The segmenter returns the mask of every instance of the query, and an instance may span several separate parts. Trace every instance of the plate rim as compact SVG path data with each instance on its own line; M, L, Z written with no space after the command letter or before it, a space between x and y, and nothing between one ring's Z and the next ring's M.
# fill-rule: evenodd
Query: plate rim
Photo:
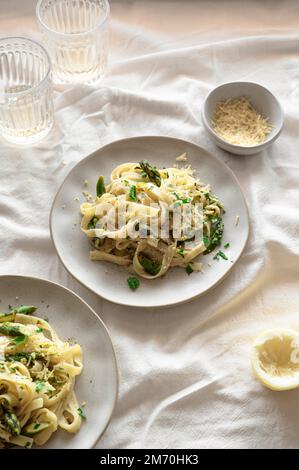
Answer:
M55 286L62 289L75 297L88 308L91 312L101 324L106 332L112 346L113 360L115 368L115 373L116 385L115 396L113 401L113 405L108 419L102 431L89 447L91 449L95 447L105 432L109 425L112 419L115 410L119 395L119 369L115 349L112 339L107 327L104 322L100 317L90 305L76 293L67 287L61 284L43 277L22 275L16 274L0 274L0 283L3 278L19 278L32 280L37 281L41 281Z
M230 273L232 269L236 264L244 252L246 246L249 238L250 228L250 220L248 204L242 187L234 173L228 165L210 152L210 151L191 140L184 139L166 135L142 135L140 136L135 136L114 140L100 147L80 160L74 165L71 168L62 181L57 190L50 209L49 218L49 228L51 240L55 249L56 254L66 271L78 282L84 287L106 301L126 307L148 309L152 308L156 309L161 308L167 308L187 303L206 294L220 284ZM144 139L162 139L176 141L193 145L201 151L208 153L220 166L224 167L229 172L231 177L239 189L244 203L248 226L245 241L241 251L228 271L219 278L218 281L201 293L193 295L187 299L163 304L141 306L132 304L124 301L112 300L104 295L100 294L86 284L75 275L66 265L63 260L55 243L52 226L54 207L59 194L66 181L74 170L96 155L99 151L103 151L107 148L117 144L125 144L128 142L137 141L141 141Z

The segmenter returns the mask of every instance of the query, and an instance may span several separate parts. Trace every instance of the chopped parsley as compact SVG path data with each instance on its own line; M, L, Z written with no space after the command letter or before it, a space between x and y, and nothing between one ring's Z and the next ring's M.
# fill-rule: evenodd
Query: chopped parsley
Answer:
M213 259L218 260L219 260L219 257L223 258L224 260L228 260L228 258L223 251L219 250L213 258Z
M22 359L24 359L27 361L31 359L31 353L17 353L13 355L5 355L5 360L8 361L14 362L16 361L21 362Z
M207 248L204 253L207 254L214 250L215 248L221 244L224 229L224 225L221 217L217 218L212 218L211 221L213 225L212 226L211 233L209 239L205 241L204 242Z
M84 411L80 406L77 410L78 415L83 419L86 419L86 415Z
M181 204L186 204L191 202L191 198L184 198L180 197L177 193L174 192L173 194L174 194L177 200L177 201L174 205L174 207L177 207L183 205Z
M45 384L45 382L43 381L36 381L35 384L36 384L35 386L35 390L37 393L41 392L41 391L43 388Z
M42 327L41 329L40 327L36 329L36 333L42 333L44 331Z
M209 237L207 236L203 236L203 242L205 246L208 246L210 242Z
M188 275L192 274L194 270L193 269L191 265L189 263L186 268L186 271Z
M15 337L11 342L16 345L20 345L26 342L28 338L28 336L23 334L19 334L21 335Z
M230 243L226 243L224 246L225 250L226 249L230 247Z
M128 286L131 288L129 289L136 290L140 285L140 280L135 277L129 277L127 280Z
M137 202L137 196L136 187L137 186L134 185L130 186L129 195L130 200L134 201L132 202Z
M178 249L177 252L180 256L184 257L185 250L181 248L182 249Z

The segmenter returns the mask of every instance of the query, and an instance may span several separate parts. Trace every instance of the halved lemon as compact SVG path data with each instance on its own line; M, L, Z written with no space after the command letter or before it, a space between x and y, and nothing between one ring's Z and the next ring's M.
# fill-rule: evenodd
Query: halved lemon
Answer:
M256 338L252 347L251 358L252 367L256 376L262 384L271 389L279 391L293 389L299 387L299 332L289 329L278 328L266 331Z

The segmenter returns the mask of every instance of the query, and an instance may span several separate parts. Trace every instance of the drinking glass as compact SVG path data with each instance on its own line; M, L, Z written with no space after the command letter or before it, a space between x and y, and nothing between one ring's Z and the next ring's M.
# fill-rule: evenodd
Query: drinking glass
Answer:
M53 107L51 73L51 64L48 54L42 46L34 41L20 37L0 38L0 132L5 139L16 144L31 144L38 141L47 135L53 124Z
M91 83L99 79L103 76L107 63L108 41L110 8L107 0L39 0L36 9L36 14L43 36L46 47L49 52L52 61L54 80L60 83L82 82Z

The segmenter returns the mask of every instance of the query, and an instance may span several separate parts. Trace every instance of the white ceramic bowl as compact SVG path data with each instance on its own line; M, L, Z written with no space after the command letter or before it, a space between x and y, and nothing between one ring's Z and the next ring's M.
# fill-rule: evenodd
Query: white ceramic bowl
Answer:
M203 123L211 138L217 145L225 150L235 154L244 155L249 155L254 154L262 150L275 141L281 132L283 127L283 112L280 104L273 94L264 87L256 83L250 82L231 82L219 86L212 90L208 95L205 100L202 111L202 117ZM271 132L265 141L257 145L248 147L230 144L217 135L212 128L212 119L216 106L218 102L236 98L242 96L247 97L255 109L263 116L269 118L269 122L274 126Z

